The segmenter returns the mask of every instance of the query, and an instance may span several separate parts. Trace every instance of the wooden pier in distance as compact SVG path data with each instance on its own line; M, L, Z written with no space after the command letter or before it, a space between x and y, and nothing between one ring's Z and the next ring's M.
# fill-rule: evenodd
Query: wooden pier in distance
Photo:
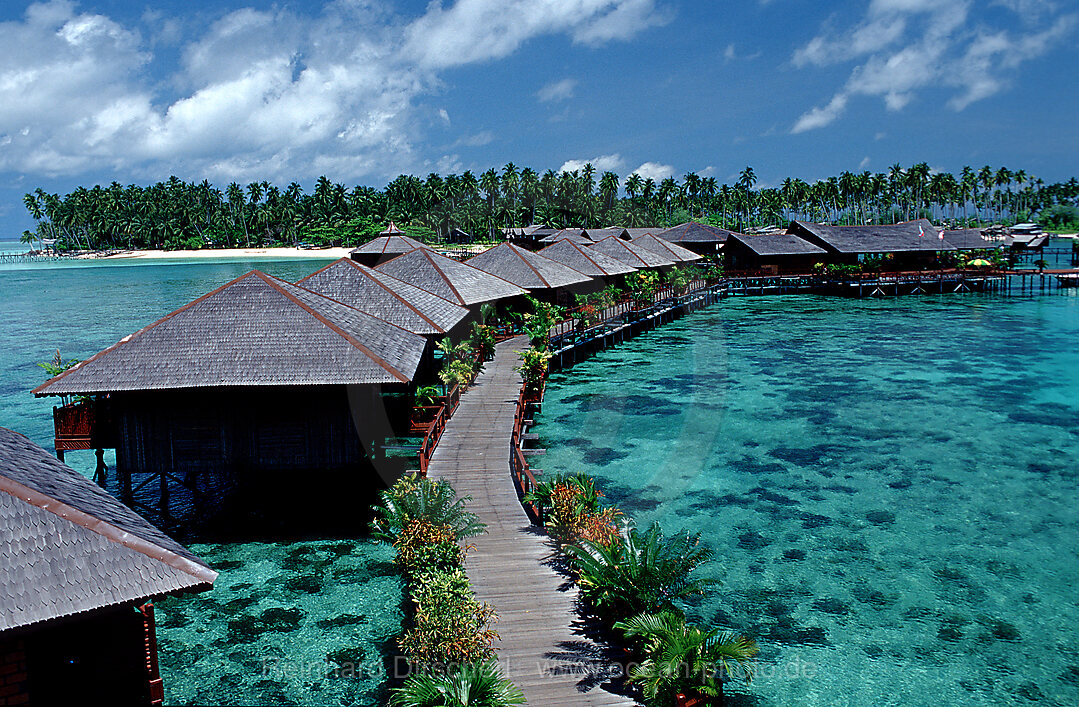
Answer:
M466 570L478 599L497 609L499 639L494 644L505 675L521 688L530 707L595 706L635 706L635 700L607 689L621 685L622 670L614 650L585 636L577 607L578 589L552 566L558 556L543 530L532 525L520 502L509 466L510 446L521 383L517 353L529 347L527 339L521 336L496 344L496 354L462 398L429 462L428 477L448 481L460 495L472 497L469 507L487 526L487 533L470 540L475 547L466 560Z

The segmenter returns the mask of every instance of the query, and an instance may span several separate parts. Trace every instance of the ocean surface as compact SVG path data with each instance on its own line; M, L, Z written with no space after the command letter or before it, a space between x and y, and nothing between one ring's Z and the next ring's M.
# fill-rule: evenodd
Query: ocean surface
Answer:
M760 641L762 662L759 677L733 703L801 707L907 705L1079 705L1079 326L1079 296L1055 295L1027 299L989 295L928 296L856 301L805 296L731 299L606 352L551 379L538 425L546 472L593 473L609 498L642 526L658 521L666 532L699 531L715 556L700 573L721 582L708 596L685 607L694 620L745 632Z
M383 657L402 627L402 588L392 567L393 549L355 538L321 538L299 542L261 543L193 543L188 546L221 574L211 592L166 600L157 604L161 666L168 704L381 704ZM19 431L47 449L52 450L52 399L35 399L29 391L48 377L35 363L50 359L58 347L64 359L88 357L205 293L255 268L294 281L327 263L320 259L258 260L230 259L145 262L93 261L0 264L0 425ZM66 461L84 475L93 476L93 452L70 452ZM0 252L25 252L24 244L0 242Z

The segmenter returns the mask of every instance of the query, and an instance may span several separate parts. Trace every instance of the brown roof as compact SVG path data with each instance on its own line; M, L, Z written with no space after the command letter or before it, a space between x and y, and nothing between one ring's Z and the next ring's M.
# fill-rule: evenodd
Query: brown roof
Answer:
M328 298L255 270L221 287L127 337L34 390L36 395L52 395L221 386L264 386L394 383L411 381L427 342L423 337Z
M734 232L707 224L692 221L655 233L658 237L671 242L723 243Z
M525 294L524 290L508 281L462 262L457 261L430 250L414 250L377 266L376 270L406 281L426 291L466 307L476 304Z
M590 277L564 264L509 243L502 243L470 258L467 263L484 271L498 276L528 290L550 289L588 282Z
M668 257L678 262L690 262L701 260L702 256L678 245L658 238L652 234L646 234L632 238L631 242L641 247L649 250L662 256Z
M674 264L674 260L669 257L660 255L615 236L610 236L590 246L590 249L597 251L637 268L660 267Z
M18 433L0 427L0 525L5 533L0 549L0 631L126 603L141 603L148 599L181 592L210 590L217 575L206 563L85 478Z
M635 271L635 267L604 254L589 247L584 247L570 240L561 240L539 251L539 254L567 265L591 277L613 276L631 273Z
M469 314L467 309L396 278L343 257L299 281L298 285L418 334L428 335L446 333Z

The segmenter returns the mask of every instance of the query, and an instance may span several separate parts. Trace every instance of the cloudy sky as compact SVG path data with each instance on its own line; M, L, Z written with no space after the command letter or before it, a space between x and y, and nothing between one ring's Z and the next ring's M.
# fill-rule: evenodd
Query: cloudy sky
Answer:
M577 167L589 160L599 169L658 178L694 171L726 181L751 164L764 186L794 175L810 180L847 170L883 170L897 161L956 171L964 165L1007 165L1052 181L1074 175L1079 145L1079 4L1072 0L753 0L738 2L670 0L354 0L292 2L173 0L54 1L30 4L7 0L0 7L0 232L5 238L30 226L20 196L38 186L63 193L81 184L146 183L174 175L192 180L298 182L309 188L317 177L380 186L400 173L480 171L510 162L540 170Z

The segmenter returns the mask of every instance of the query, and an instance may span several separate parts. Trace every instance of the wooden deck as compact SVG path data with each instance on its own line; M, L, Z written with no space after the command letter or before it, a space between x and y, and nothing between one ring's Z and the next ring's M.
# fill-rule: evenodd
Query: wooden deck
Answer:
M472 388L462 395L457 413L448 421L442 439L431 458L428 476L450 482L460 495L472 496L470 507L487 526L487 533L471 540L476 547L465 566L478 598L493 605L500 617L496 628L501 638L495 645L505 674L523 691L532 707L580 705L636 705L635 700L609 691L611 676L621 676L621 667L605 645L586 638L576 607L578 590L551 566L557 555L540 529L533 527L520 504L509 470L510 442L521 378L514 368L520 364L516 353L529 345L523 336L498 343L494 360L487 363Z

